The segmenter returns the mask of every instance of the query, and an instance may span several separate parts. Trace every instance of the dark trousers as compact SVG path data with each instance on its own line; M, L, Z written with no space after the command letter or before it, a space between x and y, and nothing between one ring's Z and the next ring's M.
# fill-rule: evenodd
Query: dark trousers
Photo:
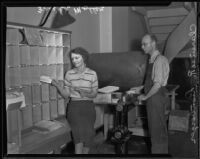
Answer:
M147 100L147 109L148 123L149 131L151 138L151 142L152 146L151 148L152 154L167 154L168 152L168 136L167 125L166 121L165 110L166 104L168 104L168 102L165 102L168 100L167 97L163 96L162 93L161 94L160 91L158 92Z

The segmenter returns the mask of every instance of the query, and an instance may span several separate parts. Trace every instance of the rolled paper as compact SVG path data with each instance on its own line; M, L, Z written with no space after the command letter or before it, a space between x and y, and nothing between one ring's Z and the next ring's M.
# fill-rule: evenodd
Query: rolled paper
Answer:
M42 103L42 120L50 120L50 107L49 102L44 102L46 103Z
M49 32L48 35L49 39L48 37L49 41L49 45L52 46L56 46L55 35L55 33L51 32Z
M62 34L58 33L57 34L56 32L55 37L56 46L62 46Z
M33 104L37 104L41 103L41 92L40 85L35 84L33 85L32 86L32 100Z
M27 105L27 106L22 109L21 108L22 120L22 129L30 128L33 124L32 113L32 106L31 105Z
M63 41L63 46L69 46L70 42L70 34L64 34L62 35Z
M60 80L59 79L58 83L63 89L64 86L64 81ZM60 94L59 92L58 94L58 99L62 99L63 98Z
M29 45L35 45L42 46L43 45L39 30L35 28L27 28L29 27L25 28L27 27L24 28L26 39Z
M21 69L19 67L16 67L12 68L7 69L10 71L9 75L11 87L17 87L21 86Z
M63 64L63 48L59 47L57 47L56 50L56 56L57 62L55 63L59 64Z
M23 65L30 65L31 63L30 51L30 47L25 45L21 45L23 46L20 46L20 64Z
M54 63L53 65L49 65L48 68L48 76L52 79L56 79L56 66Z
M54 47L48 47L48 62L49 66L51 64L56 64L56 48Z
M58 115L65 115L65 106L64 99L60 99L59 101L58 99Z
M48 46L48 35L47 37L48 33L47 31L40 31L40 33L42 40L43 46Z
M27 85L29 86L22 86L22 91L25 97L25 104L28 105L32 105L32 95L31 86Z
M49 88L50 92L49 96L50 94L50 100L57 100L57 91L56 87L50 85Z
M10 74L9 76L10 72L9 69L6 65L5 77L5 81L6 89L7 90L11 87Z
M17 121L18 121L18 111L16 110L12 110L14 111L8 111L7 114L8 120L9 118L8 122L7 127L8 125L7 131L8 129L7 142L11 143L15 142L13 143L19 143L18 134L19 136L18 132L19 134L19 125Z
M21 67L21 81L22 85L30 85L31 83L31 75L30 66L26 67Z
M12 67L16 67L20 65L20 51L19 46L9 45L7 45L6 50L7 48L6 53L6 57L7 65Z
M40 73L40 77L43 76L48 76L48 66L46 65L40 65L39 67Z
M63 50L63 60L64 64L69 64L70 63L70 59L69 54L70 48L68 47L64 47Z
M37 46L31 46L30 49L30 55L31 61L31 65L39 65L39 47Z
M41 65L45 65L46 64L47 66L48 62L48 48L46 47L40 47L39 50L39 64Z
M40 69L39 65L34 65L36 66L31 66L30 70L31 68L31 82L35 84L39 84L40 82L40 71L39 67Z
M57 118L58 116L58 111L57 104L57 100L51 100L50 103L50 116L51 120Z
M64 78L64 73L63 66L64 65L60 64L56 66L56 79L59 80L63 80Z
M49 84L45 83L42 83L41 86L42 93L41 91L42 98L42 101L45 102L49 101Z
M41 114L41 105L39 104L34 105L32 106L33 114L33 124L34 124L42 120L41 117L42 117Z

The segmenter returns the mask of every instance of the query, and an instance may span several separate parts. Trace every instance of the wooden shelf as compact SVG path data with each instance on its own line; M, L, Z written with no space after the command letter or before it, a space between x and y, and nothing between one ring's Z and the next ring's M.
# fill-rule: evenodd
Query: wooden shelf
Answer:
M55 79L64 80L64 73L70 69L71 65L68 54L71 48L71 32L68 31L52 29L17 23L7 22L6 41L6 75L5 79L6 85L6 91L14 91L23 92L25 99L25 107L19 110L19 118L21 125L19 132L27 132L22 134L20 139L19 139L22 144L18 153L23 154L29 153L38 154L59 153L58 150L71 139L69 126L66 122L65 113L65 107L66 103L63 98L59 96L56 89L48 84L40 82L40 76L45 75ZM60 117L65 118L61 120L65 125L65 126L47 134L43 134L31 131L35 124L36 124L42 120L55 120ZM9 121L14 121L14 117L10 117ZM12 151L11 153L16 153L16 151ZM14 145L8 145L12 147Z

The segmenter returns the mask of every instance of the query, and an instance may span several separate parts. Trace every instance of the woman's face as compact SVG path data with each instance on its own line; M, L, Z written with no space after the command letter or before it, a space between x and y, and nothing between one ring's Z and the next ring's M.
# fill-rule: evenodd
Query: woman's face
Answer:
M84 61L82 56L79 54L72 53L71 56L72 61L73 65L77 68L78 67L80 67L84 65Z

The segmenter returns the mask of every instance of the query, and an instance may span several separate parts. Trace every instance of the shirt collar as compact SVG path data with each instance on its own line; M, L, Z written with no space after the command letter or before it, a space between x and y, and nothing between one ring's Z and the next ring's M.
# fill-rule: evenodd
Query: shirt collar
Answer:
M88 70L87 66L86 69L80 74L83 74L87 72ZM74 70L74 73L78 73L78 72L76 68L72 69Z
M160 53L158 50L155 50L151 56L149 60L149 63L153 63L155 59Z

